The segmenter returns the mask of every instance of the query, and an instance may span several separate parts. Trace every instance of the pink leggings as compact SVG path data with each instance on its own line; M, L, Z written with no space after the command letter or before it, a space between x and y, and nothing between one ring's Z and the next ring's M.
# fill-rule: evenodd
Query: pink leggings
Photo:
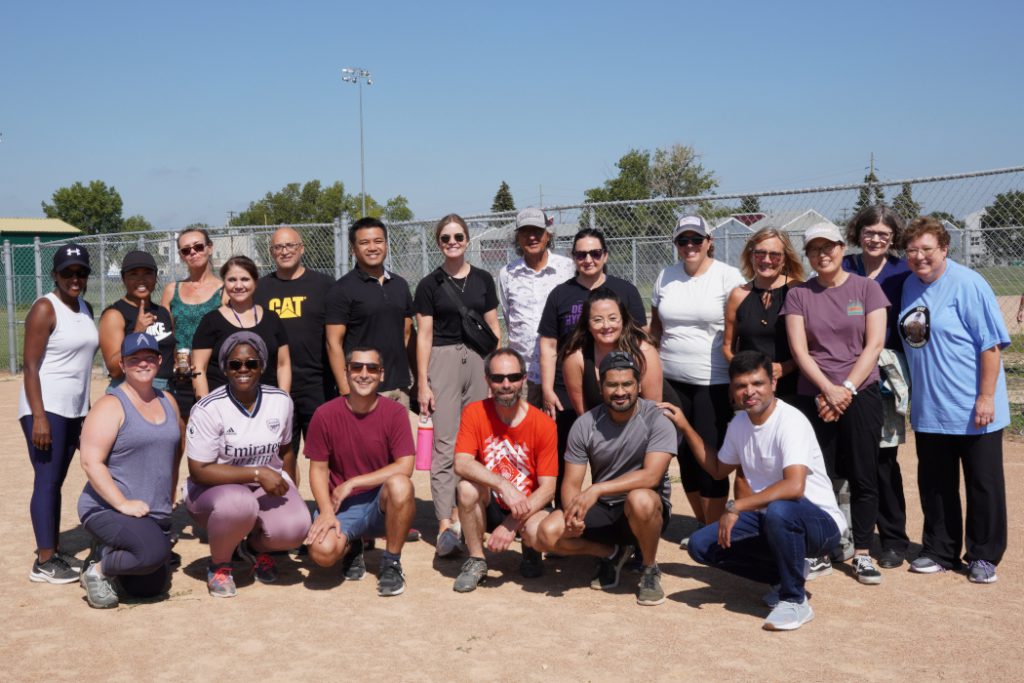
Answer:
M283 551L300 546L311 524L311 517L306 505L294 486L290 485L286 495L282 497L269 495L257 484L228 484L206 487L189 480L185 502L188 511L197 524L207 528L212 561L217 564L230 562L235 547L246 537L251 548L259 552Z

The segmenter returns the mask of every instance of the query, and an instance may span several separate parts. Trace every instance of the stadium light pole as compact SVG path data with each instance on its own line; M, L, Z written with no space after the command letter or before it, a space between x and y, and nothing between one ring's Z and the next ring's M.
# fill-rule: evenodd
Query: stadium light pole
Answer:
M349 83L356 84L359 89L359 117L360 139L360 165L361 185L362 215L366 216L366 196L365 187L364 154L363 117L362 92L362 84L364 80L368 86L373 84L372 76L369 71L363 68L350 67L342 68L342 81Z

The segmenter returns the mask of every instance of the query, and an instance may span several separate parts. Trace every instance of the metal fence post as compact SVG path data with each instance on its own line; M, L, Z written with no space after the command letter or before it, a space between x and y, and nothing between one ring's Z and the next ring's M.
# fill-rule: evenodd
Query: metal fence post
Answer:
M17 355L15 326L14 279L11 246L9 239L3 241L3 255L7 296L7 319L8 335L9 369L12 374L17 373Z
M340 279L342 275L341 254L344 248L343 243L341 223L341 217L335 217L333 224L333 232L334 252L333 256L334 268L334 273L335 279Z
M33 239L34 262L35 274L35 279L36 299L41 298L43 295L41 251L40 239L37 234Z
M637 258L637 243L635 239L631 241L631 251L632 273L632 278L631 283L638 283Z
M137 241L137 249L140 251L145 251L145 237L140 234Z
M341 274L347 273L350 268L350 263L349 244L347 239L341 239L341 255L340 270ZM348 222L348 215L343 212L339 218L339 224L343 225Z
M100 311L106 307L106 274L107 270L106 265L106 240L105 235L101 234L99 236L100 266L99 268L100 282Z
M426 223L421 224L421 237L420 241L421 253L421 277L425 277L428 273L427 246L427 242L428 228Z
M968 267L972 267L972 256L970 248L970 240L969 229L965 228L961 233L960 237L961 241L961 253L964 264Z

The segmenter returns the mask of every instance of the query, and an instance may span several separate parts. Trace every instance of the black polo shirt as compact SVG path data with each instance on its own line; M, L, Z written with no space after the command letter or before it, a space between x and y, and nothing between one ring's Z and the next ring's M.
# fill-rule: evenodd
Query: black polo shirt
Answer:
M343 344L345 352L358 345L379 349L383 357L385 375L380 391L410 387L411 379L404 334L406 319L413 317L412 298L407 281L397 274L386 271L383 283L357 266L339 279L330 290L327 300L326 324L344 324L346 328Z

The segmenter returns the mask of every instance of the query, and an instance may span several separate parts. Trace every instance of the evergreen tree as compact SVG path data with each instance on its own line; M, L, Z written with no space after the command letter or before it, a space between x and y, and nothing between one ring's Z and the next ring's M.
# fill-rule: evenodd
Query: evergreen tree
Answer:
M494 197L491 208L492 213L508 212L516 210L515 203L508 184L503 180L500 186Z
M921 205L914 200L912 194L912 187L910 183L903 183L899 194L893 200L892 207L895 212L908 222L919 216L921 212Z
M744 214L750 214L761 213L761 209L758 196L750 195L742 197L740 206L737 213Z
M872 170L865 176L864 181L865 185L860 188L857 202L854 208L854 214L869 206L880 205L885 205L885 197L882 189L877 183L880 181Z

